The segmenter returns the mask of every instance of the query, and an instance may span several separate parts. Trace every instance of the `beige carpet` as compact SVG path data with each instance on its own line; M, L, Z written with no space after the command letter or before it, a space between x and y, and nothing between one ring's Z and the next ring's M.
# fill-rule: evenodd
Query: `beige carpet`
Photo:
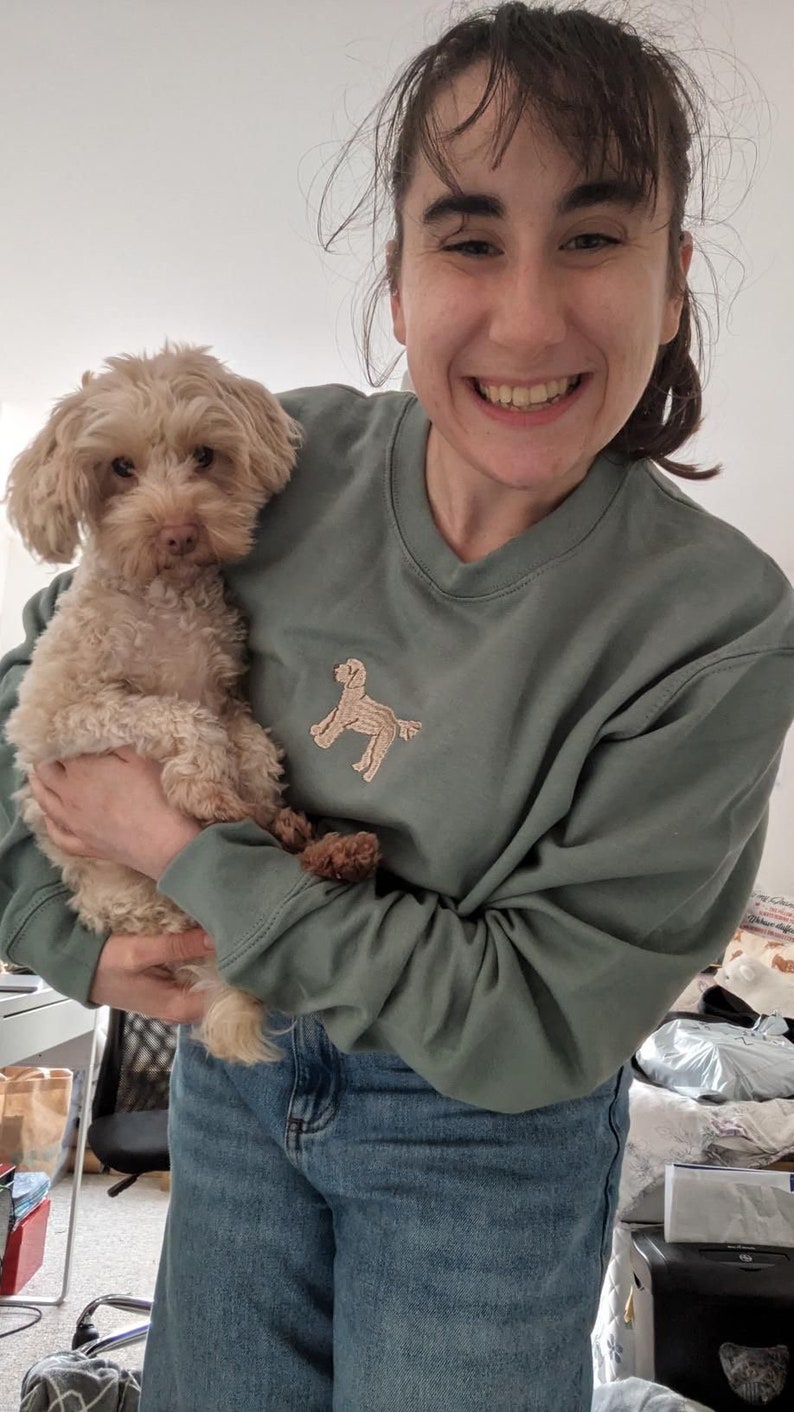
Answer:
M111 1293L150 1297L153 1291L168 1200L156 1177L142 1178L130 1188L111 1200L106 1192L118 1177L86 1174L83 1183L70 1289L62 1306L42 1306L42 1321L25 1331L0 1339L0 1412L17 1412L22 1375L42 1355L70 1347L76 1320L85 1305L98 1295ZM18 1296L35 1304L36 1295L54 1295L60 1288L72 1180L68 1176L53 1189L44 1265ZM127 1316L113 1309L99 1311L97 1318L101 1335L140 1321L136 1315ZM0 1335L33 1317L26 1310L0 1304ZM112 1355L115 1361L132 1368L140 1367L142 1345L136 1343Z

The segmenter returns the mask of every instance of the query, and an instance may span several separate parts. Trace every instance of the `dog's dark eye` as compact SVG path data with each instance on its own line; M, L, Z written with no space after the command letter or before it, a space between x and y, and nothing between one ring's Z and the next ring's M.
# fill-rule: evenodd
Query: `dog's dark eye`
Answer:
M193 453L193 457L197 467L204 469L208 468L212 463L214 459L214 450L207 446L198 446Z
M112 469L115 474L123 478L130 478L134 472L134 464L131 459L124 457L117 457L112 462Z

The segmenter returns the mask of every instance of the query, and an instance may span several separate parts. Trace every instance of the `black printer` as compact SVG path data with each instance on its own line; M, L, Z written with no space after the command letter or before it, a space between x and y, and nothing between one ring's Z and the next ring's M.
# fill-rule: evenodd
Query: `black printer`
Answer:
M632 1241L633 1292L636 1376L664 1385L718 1412L746 1412L749 1407L763 1407L770 1412L794 1412L794 1248L665 1242L661 1226L635 1231Z

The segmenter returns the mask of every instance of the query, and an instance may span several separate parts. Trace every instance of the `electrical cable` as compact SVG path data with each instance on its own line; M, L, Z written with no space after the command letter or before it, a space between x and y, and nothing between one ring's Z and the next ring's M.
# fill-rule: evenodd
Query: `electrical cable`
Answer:
M33 1304L24 1303L20 1303L12 1306L6 1306L0 1305L0 1309L26 1310L32 1312L34 1316L25 1323L11 1329L0 1332L0 1338L5 1338L24 1331L32 1327L41 1320L43 1312L41 1308Z

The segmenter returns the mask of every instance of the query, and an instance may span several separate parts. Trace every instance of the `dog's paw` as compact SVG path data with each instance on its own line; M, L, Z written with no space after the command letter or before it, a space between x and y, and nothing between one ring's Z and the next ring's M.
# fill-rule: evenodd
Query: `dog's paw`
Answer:
M319 877L335 881L358 882L370 877L376 870L380 855L377 838L372 833L360 832L352 835L328 834L321 839L309 844L300 855L301 864L306 870Z
M273 834L285 850L292 853L302 853L314 837L313 828L306 816L289 808L279 810L267 825L268 830Z

